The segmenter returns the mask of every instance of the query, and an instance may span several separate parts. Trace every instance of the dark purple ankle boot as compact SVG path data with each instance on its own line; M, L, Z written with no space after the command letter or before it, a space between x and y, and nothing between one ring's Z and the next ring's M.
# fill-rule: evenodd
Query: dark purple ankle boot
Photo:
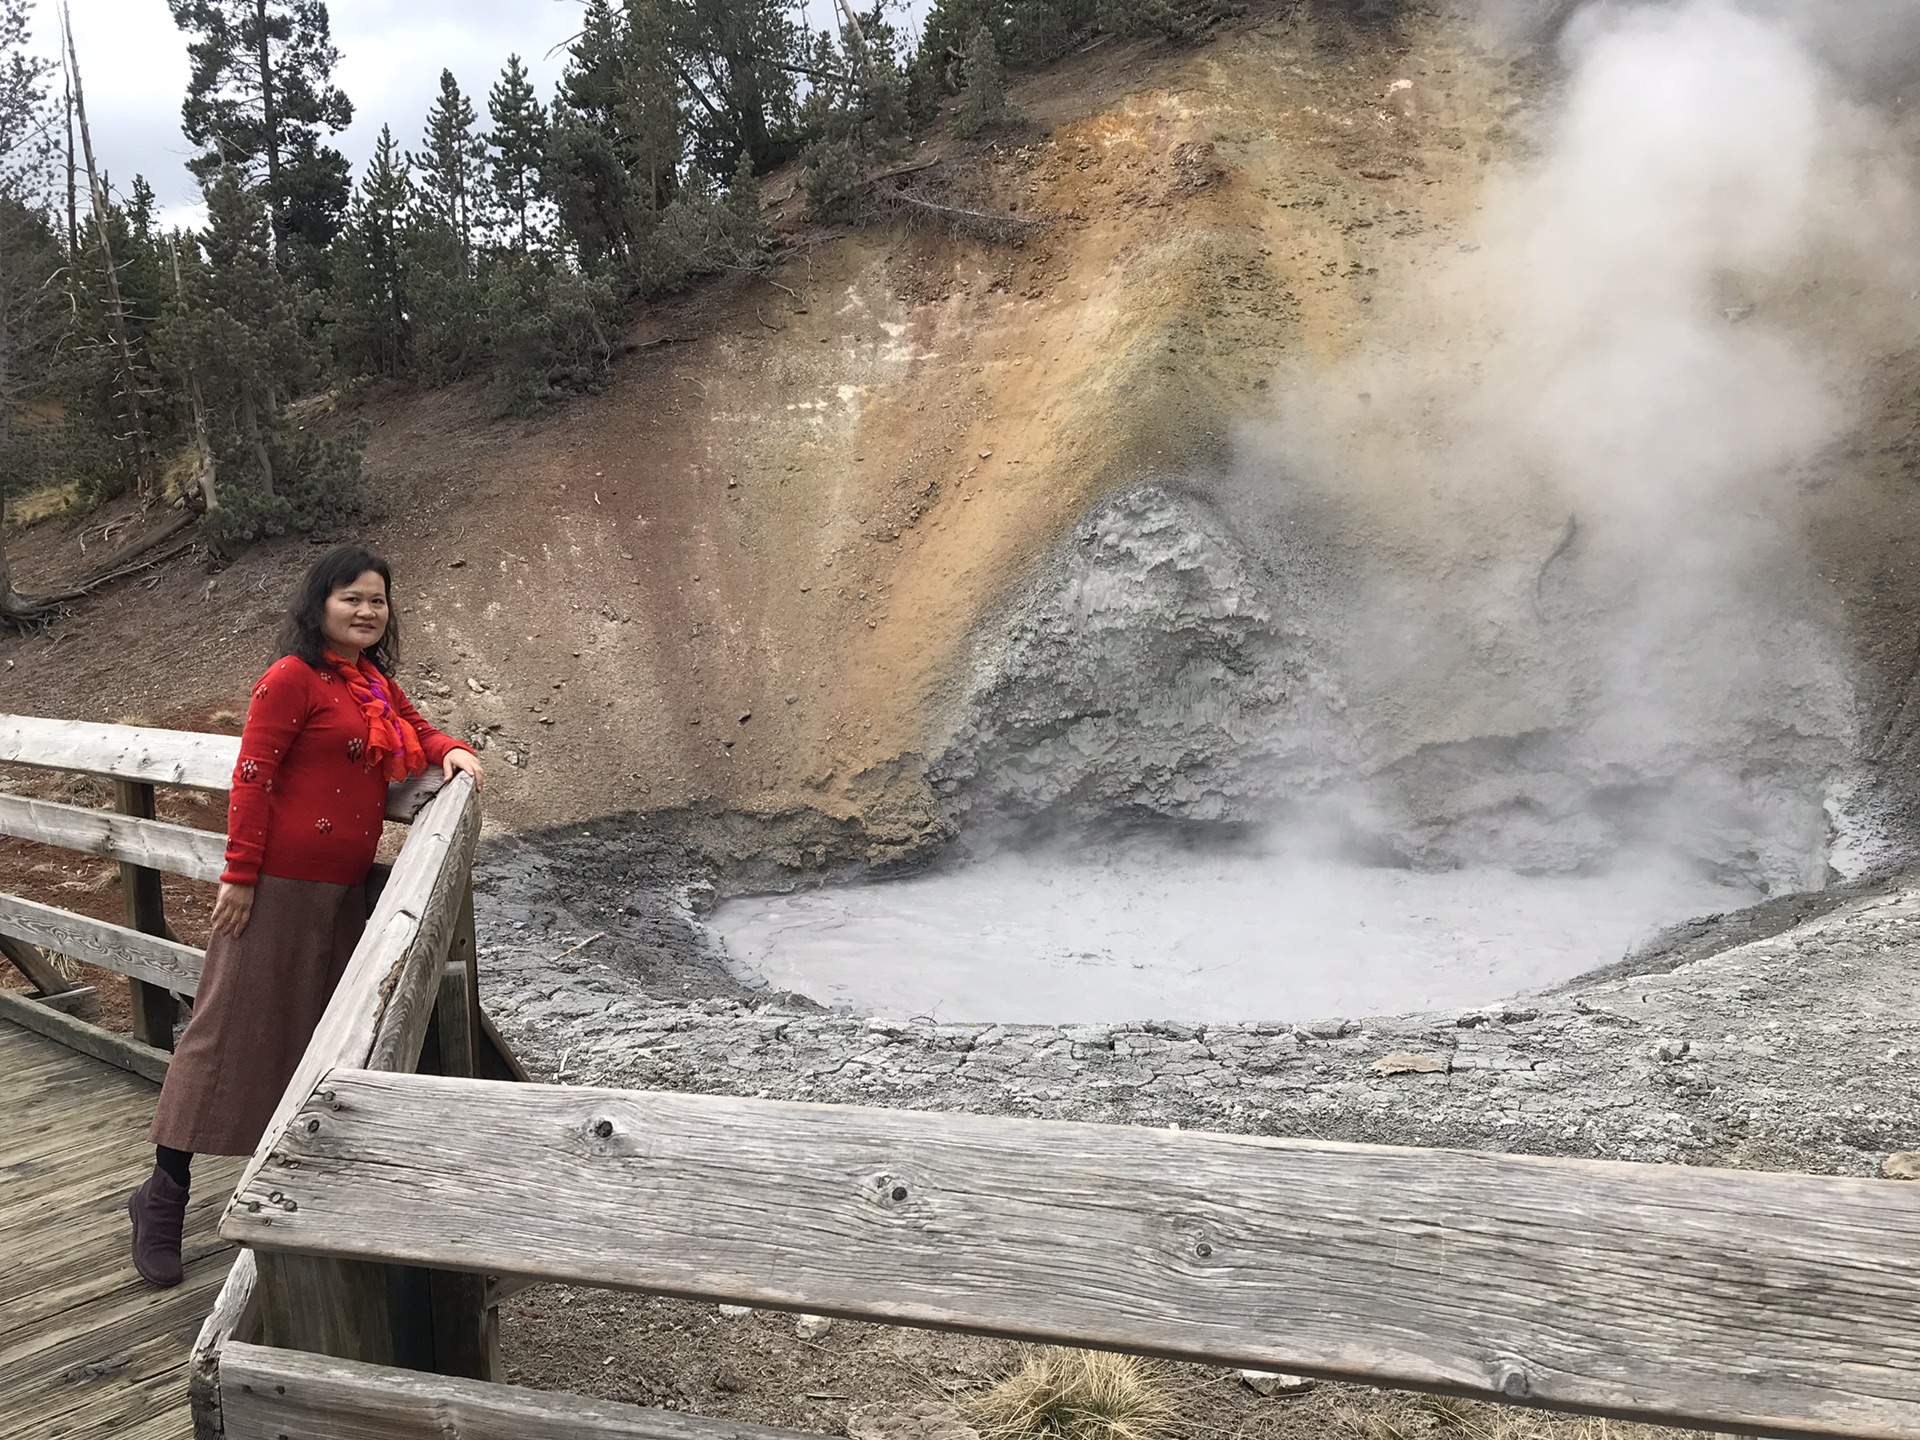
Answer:
M181 1246L188 1191L156 1166L150 1177L129 1197L128 1208L132 1224L132 1260L137 1271L148 1284L161 1289L178 1285L183 1279Z

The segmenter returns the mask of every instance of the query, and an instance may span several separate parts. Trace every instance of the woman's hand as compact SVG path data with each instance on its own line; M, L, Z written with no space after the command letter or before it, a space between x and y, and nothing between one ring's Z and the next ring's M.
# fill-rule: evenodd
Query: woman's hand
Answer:
M211 927L214 934L237 939L243 934L249 922L256 891L250 886L221 882L212 913Z
M451 781L457 773L467 773L472 777L476 790L482 788L484 783L482 767L475 754L469 750L457 748L448 752L443 762L444 780Z

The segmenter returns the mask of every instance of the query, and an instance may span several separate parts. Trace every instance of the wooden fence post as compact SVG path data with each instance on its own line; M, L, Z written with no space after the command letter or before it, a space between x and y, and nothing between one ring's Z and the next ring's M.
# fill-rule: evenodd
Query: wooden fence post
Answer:
M473 1077L479 1072L481 1042L477 982L477 948L471 878L463 886L422 1066L444 1076ZM427 1272L433 1319L435 1356L431 1368L438 1373L480 1380L497 1379L498 1311L488 1306L485 1276L436 1270Z
M122 862L120 868L127 927L165 939L169 933L164 914L161 872L148 867ZM166 989L129 977L134 1037L148 1045L171 1051L174 1044L174 1030L179 1014L178 1002ZM155 787L150 783L116 780L116 809L121 813L150 820L155 818Z

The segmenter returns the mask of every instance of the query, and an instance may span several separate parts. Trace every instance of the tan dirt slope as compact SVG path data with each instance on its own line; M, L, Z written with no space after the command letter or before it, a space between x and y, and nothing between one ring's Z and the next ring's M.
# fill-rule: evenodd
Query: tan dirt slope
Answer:
M1515 153L1526 110L1548 82L1534 65L1483 52L1464 27L1412 9L1390 25L1357 26L1331 5L1252 13L1194 51L1105 43L1018 87L1027 130L979 150L932 140L952 193L1048 222L1018 246L884 224L837 236L805 228L785 177L767 185L785 249L768 275L735 277L636 316L611 389L526 422L489 419L480 387L369 396L342 406L373 424L368 473L387 513L364 537L394 559L408 632L404 678L438 724L486 738L493 820L521 829L634 809L787 817L782 827L742 826L743 848L783 833L785 859L886 858L938 834L940 822L921 770L957 724L974 638L1043 555L1099 497L1127 481L1189 469L1224 456L1237 422L1262 416L1284 367L1348 354L1429 257L1456 246L1487 170ZM184 564L86 605L46 634L0 641L0 708L196 725L238 704L270 653L273 622L306 545L259 546L218 576ZM49 522L11 541L23 589L80 564L71 528ZM1887 504L1874 563L1904 570L1905 505Z

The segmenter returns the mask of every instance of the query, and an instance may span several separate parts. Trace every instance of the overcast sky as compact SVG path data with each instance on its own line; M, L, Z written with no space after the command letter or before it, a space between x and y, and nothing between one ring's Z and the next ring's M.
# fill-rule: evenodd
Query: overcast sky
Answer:
M484 120L485 96L510 53L520 53L544 97L558 77L563 57L548 53L578 30L580 0L329 0L333 39L342 56L334 78L354 103L354 122L332 142L350 158L357 178L383 123L390 123L403 146L416 149L442 68L451 68ZM174 26L166 0L69 0L97 155L122 195L139 172L154 186L168 223L198 223L198 187L183 165L193 152L178 128L188 72L185 37ZM58 52L57 0L35 0L35 46L51 57Z

